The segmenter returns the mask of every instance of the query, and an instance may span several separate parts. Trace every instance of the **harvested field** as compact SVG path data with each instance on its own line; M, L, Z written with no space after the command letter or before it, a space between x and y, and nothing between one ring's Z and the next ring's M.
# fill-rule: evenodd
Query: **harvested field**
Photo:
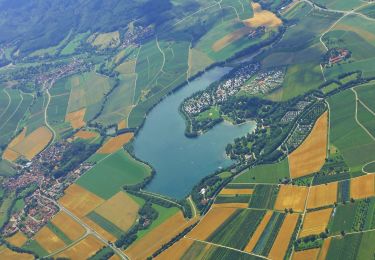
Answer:
M69 210L74 214L79 217L83 217L84 216L96 208L105 201L104 200L76 184L73 184L65 190L65 194L59 201L63 206Z
M315 260L319 257L318 256L320 249L318 248L314 249L311 249L302 251L294 252L292 258L292 260Z
M185 253L190 247L194 242L194 240L185 238L183 238L180 240L172 246L155 258L157 260L162 260L177 259L181 259L182 257Z
M321 207L334 204L337 200L337 196L338 184L337 182L332 182L334 183L325 184L311 187L309 196L307 206L308 209Z
M123 120L118 123L118 128L119 130L123 129L127 127L127 123L126 120Z
M81 220L91 228L96 231L99 235L109 241L114 242L118 239L113 235L104 229L93 221L87 217L85 217Z
M99 134L96 132L94 132L81 130L75 134L74 137L77 138L86 139L90 139L98 137Z
M327 139L328 121L328 112L326 112L320 116L316 122L311 132L308 136L299 147L288 156L289 161L290 173L292 178L296 178L308 175L319 171L325 162L326 156Z
M253 13L254 13L253 17L249 19L247 19L243 21L245 25L251 27L256 28L262 26L264 26L268 28L274 28L278 27L282 25L282 21L273 13L267 10L262 10L262 6L258 3L254 3L252 2L251 4L253 9Z
M11 249L5 248L4 250L0 251L0 259L13 260L33 260L34 258L34 256L29 254L23 253L19 253L9 250Z
M332 237L325 239L322 247L319 254L318 259L321 260L325 260L330 246L331 241Z
M57 257L64 258L62 257L68 258L73 260L75 259L79 260L80 259L87 259L94 254L100 249L104 246L104 244L92 235L90 235L85 238L73 246L69 248L57 255Z
M215 204L214 203L213 208L248 208L248 203L218 203L220 204Z
M25 136L26 136L27 128L25 127L19 135L18 135L11 141L2 155L3 159L14 162L15 161L19 158L20 154L12 150L12 148L24 140Z
M237 195L235 194L242 195L249 195L253 194L254 189L232 189L224 188L224 189L220 191L220 195Z
M122 230L126 231L132 226L136 219L138 215L138 211L140 207L136 202L125 193L121 191L108 200L98 207L95 211L97 213L114 224Z
M8 242L15 246L20 247L25 244L26 240L27 242L27 237L21 232L19 231L12 236L6 239Z
M25 137L20 138L15 145L8 149L12 151L20 156L24 156L26 159L30 160L33 158L45 148L48 144L52 138L52 134L48 128L46 127L40 127L27 136Z
M109 48L113 48L117 47L120 43L120 35L118 31L114 31L114 32L101 33L97 35L91 44L95 47L97 47L101 49ZM92 36L90 36L88 40L92 40Z
M328 225L332 212L333 208L329 208L321 210L318 211L308 212L305 217L304 220L301 232L299 233L299 237L303 237L311 235L318 235L323 232L324 232L326 228Z
M77 111L72 112L66 115L65 120L66 122L70 122L71 125L73 129L77 129L82 127L85 126L86 122L85 124L84 117L86 112L86 108L84 108Z
M222 224L236 211L236 208L212 208L205 216L200 222L191 232L186 235L189 237L194 238L200 240L205 240Z
M85 233L85 229L78 223L67 214L65 212L61 211L50 221L63 232L68 238L72 240L76 240L81 237Z
M46 226L44 226L35 236L35 240L49 253L55 252L56 251L64 247L65 243L53 232Z
M108 259L110 260L121 260L121 258L117 255L115 254Z
M285 256L291 239L297 223L298 221L299 215L297 214L289 214L287 215L286 215L285 219L279 231L275 241L269 254L268 257L272 259L284 259Z
M126 250L126 254L132 259L145 259L158 249L164 244L170 241L174 237L184 230L188 226L193 224L197 219L193 219L189 221L186 221L181 211L178 211L177 213L161 224L155 228L141 239Z
M246 27L244 27L226 35L220 39L215 42L212 46L213 51L218 52L220 51L227 46L236 41L249 34L251 30L250 28Z
M265 215L260 223L257 228L250 240L246 247L245 247L244 251L248 252L252 252L255 246L262 234L269 221L270 220L273 213L272 211L267 211Z
M358 199L370 197L375 195L375 174L370 174L368 175L362 176L355 178L351 179L350 184L350 197L356 199Z
M124 133L126 134L119 135L115 137L110 138L97 152L97 153L102 154L108 154L113 153L119 150L120 149L133 138L134 134L132 133Z
M299 186L287 185L281 185L275 205L275 209L277 210L281 210L288 209L292 208L294 211L301 212L304 210L308 192L308 187Z

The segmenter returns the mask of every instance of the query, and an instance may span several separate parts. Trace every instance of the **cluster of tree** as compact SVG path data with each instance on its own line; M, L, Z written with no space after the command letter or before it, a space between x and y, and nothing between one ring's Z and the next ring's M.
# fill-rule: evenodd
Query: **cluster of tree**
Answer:
M254 0L254 2L258 2L262 7L264 9L270 10L271 12L278 13L278 12L282 7L287 5L291 3L293 1L291 0L283 0L279 1L269 0Z
M328 229L326 229L325 232L323 232L318 235L310 235L302 238L298 238L294 243L294 247L296 251L300 251L305 250L316 248L320 248L323 243L323 239L327 238L328 236Z
M146 202L141 209L139 209L138 213L140 216L139 221L135 224L124 234L115 242L116 247L126 248L130 245L137 239L137 235L138 231L146 229L151 225L153 221L157 219L158 215L158 213L152 206L152 202L147 200Z
M201 180L198 184L194 186L192 191L191 196L195 204L202 215L205 214L210 207L213 201L214 196L231 181L231 177L224 179L220 177L216 173L206 177ZM200 192L204 189L204 193Z
M78 141L73 143L63 154L61 161L60 160L58 169L52 171L53 177L58 178L63 177L71 171L76 169L79 165L90 157L94 153L100 148L101 144L90 144L83 142ZM79 156L76 155L79 154Z
M99 250L95 253L95 254L88 258L88 260L95 260L110 259L114 254L113 250L109 247L108 246L104 246Z

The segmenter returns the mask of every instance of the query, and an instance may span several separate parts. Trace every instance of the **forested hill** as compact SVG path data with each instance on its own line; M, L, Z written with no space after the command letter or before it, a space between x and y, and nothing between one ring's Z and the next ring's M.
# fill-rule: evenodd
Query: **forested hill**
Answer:
M29 52L35 50L55 45L62 41L72 30L76 32L107 32L117 30L120 28L126 28L130 22L135 21L145 25L154 24L158 24L177 16L183 10L194 10L200 5L193 1L189 1L185 4L181 4L180 8L173 5L170 0L104 0L66 0L62 1L58 0L0 0L0 44L11 42L17 42L21 53Z

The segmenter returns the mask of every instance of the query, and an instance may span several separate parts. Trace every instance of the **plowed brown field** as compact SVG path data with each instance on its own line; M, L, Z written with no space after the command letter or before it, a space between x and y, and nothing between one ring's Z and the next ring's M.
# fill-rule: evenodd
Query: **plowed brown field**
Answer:
M368 175L362 176L355 178L351 179L350 186L350 197L356 199L360 199L370 197L375 195L375 174L370 174Z
M63 232L68 238L72 240L76 240L85 234L85 229L78 223L74 220L67 214L65 212L61 211L50 221Z
M73 129L77 129L82 127L85 126L86 122L85 124L84 117L86 112L86 108L84 108L77 111L72 112L66 115L65 120L66 122L70 122L71 125Z
M62 257L68 258L74 260L87 259L91 256L93 255L100 249L104 246L104 244L92 235L90 235L85 238L73 246L69 248L57 255L57 257L63 258Z
M119 150L120 149L133 138L134 134L132 133L127 133L114 137L110 138L97 152L97 153L104 154L108 154L113 153Z
M308 200L307 208L309 209L312 208L316 208L334 204L337 200L337 195L338 185L337 181L332 183L319 185L317 186L313 186L310 188L310 192Z
M44 226L35 236L35 240L49 253L51 253L63 248L65 245L65 243L53 232L46 226Z

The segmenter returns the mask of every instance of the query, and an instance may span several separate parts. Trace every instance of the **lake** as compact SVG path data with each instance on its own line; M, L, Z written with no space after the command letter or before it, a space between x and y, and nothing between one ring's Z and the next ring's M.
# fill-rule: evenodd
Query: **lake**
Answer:
M156 175L146 189L147 190L180 199L187 195L195 185L204 177L211 174L220 168L229 166L235 162L231 160L225 155L225 148L228 143L233 142L234 139L254 130L256 125L255 121L239 125L234 125L224 122L219 124L212 129L197 138L188 138L184 135L185 127L185 121L179 111L179 107L183 100L198 91L207 88L212 82L216 81L231 70L230 68L222 67L216 67L206 72L172 95L168 96L151 111L147 116L145 123L135 139L134 144L134 153L138 158L151 164L156 169Z

